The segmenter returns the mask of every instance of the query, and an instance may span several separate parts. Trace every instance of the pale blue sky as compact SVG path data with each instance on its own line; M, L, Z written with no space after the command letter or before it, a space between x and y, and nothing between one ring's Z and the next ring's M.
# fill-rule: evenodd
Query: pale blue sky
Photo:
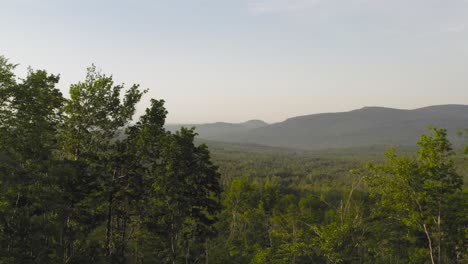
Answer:
M138 83L149 90L140 109L140 114L150 97L165 99L170 123L223 121L236 122L259 118L269 122L281 121L288 117L323 112L345 111L366 106L383 106L401 108L415 108L428 105L453 103L468 104L468 0L209 0L93 0L0 0L0 53L16 63L20 63L20 73L30 66L61 74L60 88L66 93L70 84L83 79L86 67L94 63L106 73L113 74L116 80L127 84Z

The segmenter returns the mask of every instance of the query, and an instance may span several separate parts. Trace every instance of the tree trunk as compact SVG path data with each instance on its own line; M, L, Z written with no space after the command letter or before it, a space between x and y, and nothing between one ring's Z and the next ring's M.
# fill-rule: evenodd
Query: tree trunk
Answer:
M441 202L439 199L438 206L438 217L437 221L438 233L438 264L441 264L441 242L442 244L441 235L442 237L441 228Z
M432 240L428 231L426 224L423 224L424 231L428 240L428 244L429 252L431 260L431 263L434 264L435 264L433 253Z
M112 233L112 211L113 203L114 187L114 183L116 171L116 169L114 169L114 170L111 183L111 189L109 193L108 202L108 208L106 226L106 243L105 241L106 256L111 256L111 248L110 248Z
M111 255L111 251L110 247L112 232L112 216L113 196L113 191L111 191L109 195L108 202L108 211L107 215L106 232L106 241L105 245L106 251L106 256L110 256Z
M208 241L206 241L205 244L205 264L209 264L209 254L208 245Z
M66 237L67 237L65 241L65 250L64 259L64 263L69 263L72 253L72 245L73 241L71 237L67 234ZM69 233L70 220L70 216L67 217L66 226L66 233Z
M172 263L175 264L176 258L176 238L174 222L174 216L172 212L171 214L171 241L172 259Z

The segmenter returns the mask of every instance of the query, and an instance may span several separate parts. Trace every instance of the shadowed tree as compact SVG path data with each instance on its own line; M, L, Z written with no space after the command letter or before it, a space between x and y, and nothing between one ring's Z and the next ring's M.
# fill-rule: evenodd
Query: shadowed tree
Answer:
M138 85L133 85L122 95L124 84L115 85L112 76L103 75L93 66L88 69L85 81L70 86L70 97L65 106L65 118L61 132L62 159L69 161L75 169L77 178L70 178L65 184L66 188L65 193L69 194L66 201L70 211L63 216L63 232L64 262L73 262L74 256L80 255L79 250L86 250L75 245L82 244L91 230L105 217L106 231L104 246L105 254L110 259L114 249L112 245L114 206L114 196L117 191L116 180L126 176L127 171L121 166L122 148L119 148L120 141L118 135L131 120L134 114L136 105L143 94ZM90 225L88 229L84 227Z
M0 195L0 219L1 233L0 262L21 263L51 263L58 246L56 235L56 217L55 204L51 198L55 197L56 191L52 186L54 180L50 172L55 165L52 158L57 145L56 135L61 117L60 110L63 103L63 96L55 86L60 78L55 75L50 75L46 72L41 70L35 71L30 69L25 79L17 80L12 72L14 66L1 56L0 58Z

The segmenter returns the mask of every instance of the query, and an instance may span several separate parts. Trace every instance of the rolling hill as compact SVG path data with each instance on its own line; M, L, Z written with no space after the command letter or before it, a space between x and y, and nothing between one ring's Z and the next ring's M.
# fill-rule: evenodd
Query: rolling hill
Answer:
M182 126L195 126L200 138L225 142L229 142L311 150L337 148L363 147L381 145L415 145L420 135L427 131L427 126L447 128L450 140L456 144L461 143L461 138L456 135L457 130L468 128L468 105L437 105L411 110L407 110L379 107L367 107L347 112L317 114L294 117L278 123L268 124L259 120L254 120L243 123L234 124L230 123L219 123L196 125L176 125L166 126L170 130L175 130Z
M172 124L166 125L166 129L172 132L176 131L182 127L195 127L201 138L208 139L221 139L228 138L232 134L239 133L243 133L255 129L267 126L269 125L263 121L259 120L251 120L246 122L240 123L232 123L220 122L205 124Z

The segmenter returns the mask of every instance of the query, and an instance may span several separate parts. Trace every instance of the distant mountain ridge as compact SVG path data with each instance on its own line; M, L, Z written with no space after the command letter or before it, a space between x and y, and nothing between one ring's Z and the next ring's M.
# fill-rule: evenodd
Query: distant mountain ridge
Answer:
M366 107L346 112L326 113L307 115L289 118L282 122L268 124L260 120L253 120L242 123L217 123L197 125L182 125L186 126L195 126L200 138L225 142L256 144L270 146L313 150L331 148L363 147L377 145L414 145L421 134L426 133L428 126L447 128L451 142L457 144L461 143L461 139L456 136L456 132L461 129L468 128L468 105L435 105L412 110L408 110L380 107ZM181 125L166 126L170 130L177 130Z
M223 138L233 133L242 133L254 129L260 128L268 125L269 124L261 120L251 120L241 123L235 123L219 122L204 124L170 124L166 125L166 129L170 131L175 131L183 127L196 127L196 132L199 133L200 137L206 139L219 138Z

